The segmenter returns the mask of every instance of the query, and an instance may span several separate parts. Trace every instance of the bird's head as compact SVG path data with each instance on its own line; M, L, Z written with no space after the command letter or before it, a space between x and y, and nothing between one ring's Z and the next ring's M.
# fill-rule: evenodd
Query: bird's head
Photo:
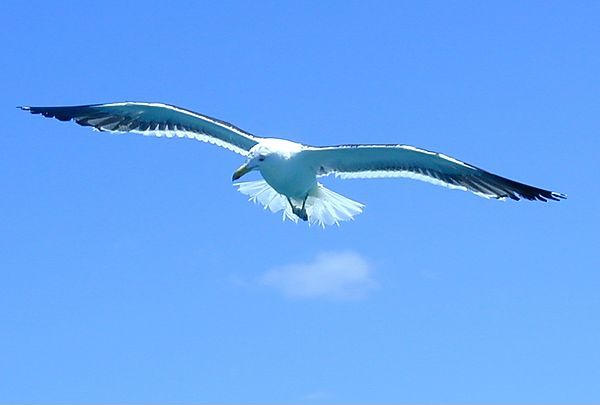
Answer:
M232 178L233 181L237 180L246 174L254 170L259 170L262 165L269 161L274 152L272 149L264 145L259 144L252 148L249 152L247 161L234 172Z

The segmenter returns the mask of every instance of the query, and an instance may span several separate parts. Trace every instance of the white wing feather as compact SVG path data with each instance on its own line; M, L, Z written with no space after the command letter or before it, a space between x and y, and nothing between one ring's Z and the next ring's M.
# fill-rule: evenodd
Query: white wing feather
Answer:
M318 175L334 175L341 178L367 178L402 177L415 179L451 188L472 192L482 197L501 199L510 198L516 200L523 199L544 201L565 198L563 194L541 189L511 180L491 173L446 155L406 145L342 145L330 147L307 147L301 152L308 163L314 167Z
M248 151L262 139L248 133L229 123L204 115L170 105L159 103L131 102L116 103L74 106L42 107L20 107L24 110L63 121L73 120L80 125L91 126L100 131L137 133L147 136L189 138L217 145L246 156Z

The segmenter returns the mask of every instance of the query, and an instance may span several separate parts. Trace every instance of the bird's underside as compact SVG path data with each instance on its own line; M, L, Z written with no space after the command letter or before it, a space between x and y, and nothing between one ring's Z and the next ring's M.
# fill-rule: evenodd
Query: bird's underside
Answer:
M118 103L60 107L19 107L24 110L63 121L73 120L80 125L89 126L101 131L118 132L131 132L151 136L189 138L218 145L247 157L247 161L234 175L235 180L251 170L258 170L263 176L264 180L235 183L239 191L274 212L283 211L283 219L300 220L324 226L351 219L362 211L363 205L327 189L316 181L318 177L332 174L341 178L363 178L404 177L471 192L485 198L518 200L522 198L534 201L560 200L567 197L563 194L531 186L496 175L446 155L406 145L344 145L324 147L315 147L275 138L261 138L244 131L229 123L184 109L160 103L124 102Z

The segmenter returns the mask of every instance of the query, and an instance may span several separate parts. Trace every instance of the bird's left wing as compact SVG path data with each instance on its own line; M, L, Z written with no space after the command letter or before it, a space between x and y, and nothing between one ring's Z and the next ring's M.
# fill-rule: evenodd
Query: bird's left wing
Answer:
M252 135L226 122L174 106L160 103L130 102L74 106L36 107L23 106L19 108L35 114L41 114L46 117L52 117L62 121L74 120L78 124L85 126L91 126L101 131L122 132L132 132L150 136L181 137L194 139L218 145L243 155L247 155L248 151L256 144L260 138Z
M304 158L315 170L318 175L334 174L342 178L361 178L406 177L448 187L472 192L483 197L500 199L509 198L516 200L523 199L543 201L565 199L565 195L523 184L491 173L443 154L425 150L406 145L342 145L329 147L316 147L306 146L302 152Z

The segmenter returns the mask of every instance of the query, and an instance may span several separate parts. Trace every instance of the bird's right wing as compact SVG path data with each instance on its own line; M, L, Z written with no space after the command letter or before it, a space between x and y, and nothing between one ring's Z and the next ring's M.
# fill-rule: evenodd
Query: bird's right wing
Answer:
M342 145L329 147L316 147L306 146L302 153L306 162L312 166L318 175L332 174L342 178L365 178L402 177L415 179L456 189L472 192L483 197L500 199L509 198L516 200L523 199L544 201L565 198L563 194L531 186L496 175L446 155L406 145Z
M248 151L261 139L226 122L174 106L160 103L132 102L117 103L74 106L36 107L24 106L20 108L33 114L41 114L46 117L51 117L63 121L73 120L77 123L84 126L91 126L101 131L122 132L132 132L150 136L181 137L189 138L218 145L243 155L247 155Z

